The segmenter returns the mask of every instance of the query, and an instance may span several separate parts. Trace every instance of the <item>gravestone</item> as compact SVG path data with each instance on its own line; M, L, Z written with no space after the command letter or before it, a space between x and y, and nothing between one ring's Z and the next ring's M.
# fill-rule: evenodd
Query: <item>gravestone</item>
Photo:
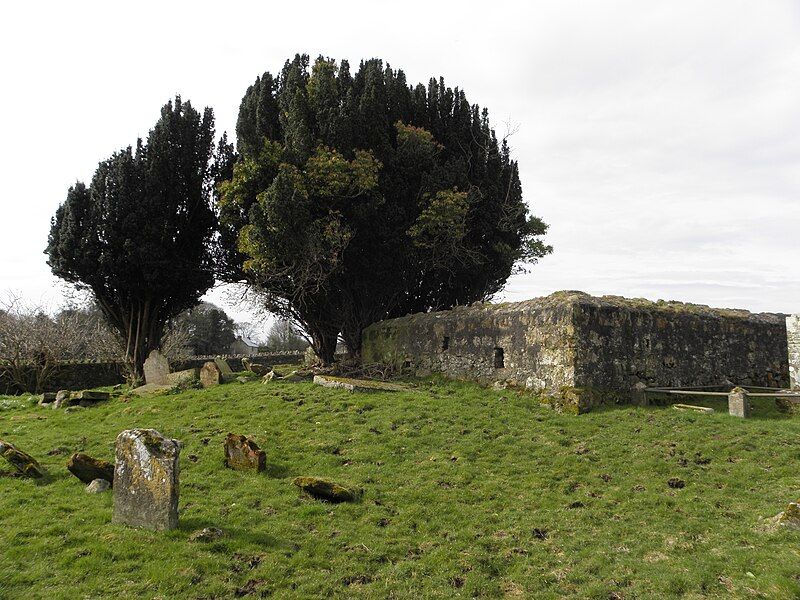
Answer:
M222 375L215 361L208 361L201 367L199 376L202 387L205 388L218 385L222 382Z
M216 357L214 361L218 368L221 374L221 378L220 382L228 381L233 379L233 374L232 370L226 360L220 357Z
M790 387L800 389L800 314L795 314L787 317L786 321L788 345L788 352L790 379Z
M266 460L265 452L259 448L256 443L245 436L229 433L224 443L225 465L230 468L236 470L253 470L257 472L264 471L266 466L265 460Z
M150 353L143 366L144 370L145 384L168 385L169 363L166 357L158 350L154 349Z
M729 409L729 414L740 417L747 418L750 416L750 407L749 396L746 390L737 386L730 392L728 397Z
M116 438L116 461L113 484L113 523L156 530L176 529L178 522L178 512L179 444L177 440L170 439L151 429L135 429L122 431Z

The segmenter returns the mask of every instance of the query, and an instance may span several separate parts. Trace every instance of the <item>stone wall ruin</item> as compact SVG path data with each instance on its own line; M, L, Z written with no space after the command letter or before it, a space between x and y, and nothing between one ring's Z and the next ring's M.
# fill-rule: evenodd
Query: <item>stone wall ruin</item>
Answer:
M515 303L473 305L440 312L415 314L374 324L364 331L362 354L365 362L382 362L409 367L418 373L437 372L449 377L524 387L539 391L567 410L581 413L604 401L629 401L635 385L680 387L720 385L727 381L740 385L787 387L789 380L786 324L782 315L713 308L700 305L605 296L599 299L580 292L558 292L546 297Z

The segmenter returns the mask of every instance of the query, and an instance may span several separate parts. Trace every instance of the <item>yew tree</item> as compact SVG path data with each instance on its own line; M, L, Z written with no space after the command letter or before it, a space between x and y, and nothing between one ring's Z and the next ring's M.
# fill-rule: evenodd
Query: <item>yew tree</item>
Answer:
M200 298L214 283L211 244L216 222L211 199L213 186L214 120L212 111L207 107L202 114L177 97L162 108L160 117L144 142L117 152L99 164L89 186L79 182L72 186L53 217L46 254L53 274L91 292L108 323L120 337L125 348L125 358L134 375L141 376L143 363L150 351L160 347L166 324L179 313L197 304Z
M266 72L249 87L241 102L236 131L238 156L229 180L220 186L219 208L222 279L249 283L269 309L297 320L311 337L314 349L326 363L332 360L337 337L341 335L352 354L359 355L362 329L378 320L412 312L436 310L487 299L496 294L519 264L532 263L551 250L541 239L548 227L530 213L522 195L518 169L505 140L499 140L490 125L487 111L469 102L463 90L447 87L441 78L411 87L401 70L395 70L378 59L363 61L353 75L347 62L319 57L312 65L305 54L285 63L277 78Z

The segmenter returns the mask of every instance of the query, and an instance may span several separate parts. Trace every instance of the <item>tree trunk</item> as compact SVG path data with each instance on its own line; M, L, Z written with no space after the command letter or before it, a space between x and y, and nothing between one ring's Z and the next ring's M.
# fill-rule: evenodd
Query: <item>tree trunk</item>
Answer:
M350 355L350 358L359 361L361 360L362 327L358 324L352 323L346 323L342 329L342 337L345 344Z

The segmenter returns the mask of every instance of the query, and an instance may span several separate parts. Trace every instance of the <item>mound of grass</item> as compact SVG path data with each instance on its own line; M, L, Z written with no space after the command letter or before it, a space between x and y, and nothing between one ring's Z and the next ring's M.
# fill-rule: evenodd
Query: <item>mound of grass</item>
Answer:
M798 421L778 414L767 400L756 400L752 420L727 416L723 403L707 402L718 412L703 415L664 408L623 407L574 416L556 414L528 395L486 389L470 384L432 380L418 382L414 392L352 394L307 383L232 384L171 395L119 398L73 413L39 408L26 401L0 398L0 436L37 458L49 474L43 481L0 476L0 598L186 598L277 597L449 598L453 597L600 598L738 597L793 598L800 596L800 532L767 521L800 495ZM71 452L83 452L100 459L113 460L113 442L121 429L153 428L184 443L181 456L180 528L163 534L111 525L112 494L89 495L64 466ZM228 431L252 437L268 455L264 474L225 469L222 445ZM312 499L291 483L300 476L320 476L364 491L358 502L331 504Z

